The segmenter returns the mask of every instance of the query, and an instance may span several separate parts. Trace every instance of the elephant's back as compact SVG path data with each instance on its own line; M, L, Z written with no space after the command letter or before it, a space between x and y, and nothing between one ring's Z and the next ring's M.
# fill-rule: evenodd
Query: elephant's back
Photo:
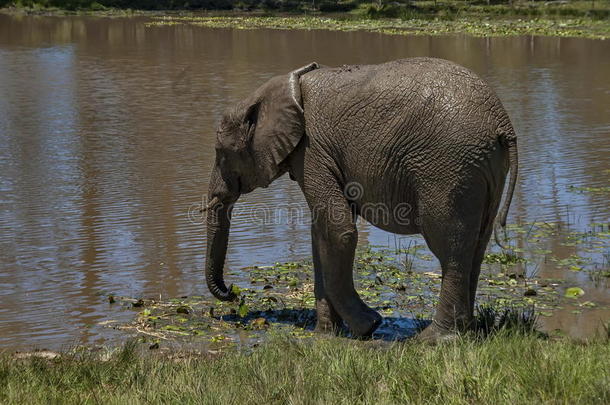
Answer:
M468 178L463 174L481 172L486 160L501 158L499 176L507 169L506 154L493 151L502 146L499 134L513 132L508 116L494 92L484 80L468 69L449 61L432 58L409 58L377 65L359 65L320 69L307 74L301 79L307 130L313 144L319 144L331 155L348 178L375 185L381 177L396 176L395 182L408 182L412 185L423 182L439 186L446 180ZM458 186L459 180L452 180L451 187Z
M492 88L483 79L467 68L447 60L427 57L417 57L398 60L376 65L346 65L334 68L323 68L312 72L303 77L303 87L305 110L340 125L352 118L364 117L392 123L404 120L416 120L455 121L453 114L465 112L477 120L480 126L480 116L476 115L486 110L492 114L486 120L501 118L505 111L495 111L501 104Z
M424 88L451 87L455 85L463 85L488 88L488 84L475 73L465 67L445 59L426 57L416 57L392 61L380 64L362 65L344 65L337 67L325 67L312 71L302 78L308 88L320 94L323 89L335 92L345 92L352 95L357 92L364 96L366 92L390 91L397 88L407 91Z
M302 80L304 107L307 125L311 136L327 138L331 133L334 139L326 140L336 145L335 155L364 156L376 156L378 160L395 159L390 164L418 161L423 159L442 158L449 164L464 164L478 160L497 145L499 133L513 132L509 119L501 103L490 86L475 73L464 67L443 59L422 57L403 59L376 65L355 65L320 69L307 74Z

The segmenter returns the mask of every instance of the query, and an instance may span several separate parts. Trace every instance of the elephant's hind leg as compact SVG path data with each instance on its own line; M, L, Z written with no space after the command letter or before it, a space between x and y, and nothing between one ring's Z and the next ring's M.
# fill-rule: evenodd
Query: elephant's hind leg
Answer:
M493 226L495 218L497 214L502 196L503 186L504 182L500 182L500 187L497 187L488 201L482 216L482 221L478 240L473 259L472 269L470 279L470 311L474 313L476 294L481 267L490 238L493 231Z
M471 296L471 281L473 277L473 261L476 250L479 245L479 231L481 227L481 211L469 209L470 215L455 213L448 217L440 218L432 216L424 217L422 223L422 232L430 249L440 261L442 269L442 280L440 298L432 324L425 329L418 337L423 340L434 342L451 338L458 332L464 331L470 327L472 321Z
M470 277L470 309L471 313L474 313L476 294L480 272L486 249L490 239L493 228L493 223L497 209L497 206L496 209L492 210L493 216L484 216L484 220L481 228L480 235L474 255Z

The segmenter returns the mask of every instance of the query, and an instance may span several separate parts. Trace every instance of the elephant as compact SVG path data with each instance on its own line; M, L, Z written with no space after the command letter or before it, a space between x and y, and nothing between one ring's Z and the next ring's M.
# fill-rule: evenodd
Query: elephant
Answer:
M506 111L490 86L473 72L455 63L438 58L416 57L372 65L349 65L329 67L313 63L267 81L249 96L233 105L223 115L216 132L215 160L210 179L206 206L207 248L205 270L207 286L216 298L227 301L236 299L232 286L226 287L223 272L231 220L231 208L240 195L268 185L286 173L297 183L312 214L311 231L316 319L315 331L331 333L347 325L354 336L369 337L381 323L382 317L362 300L354 287L353 266L358 236L356 224L359 217L379 228L397 234L421 234L442 267L441 291L433 320L417 337L430 343L450 339L468 330L472 325L478 278L487 245L495 229L497 243L503 246L498 234L503 229L516 183L518 166L516 135ZM504 204L499 212L506 179L511 172Z

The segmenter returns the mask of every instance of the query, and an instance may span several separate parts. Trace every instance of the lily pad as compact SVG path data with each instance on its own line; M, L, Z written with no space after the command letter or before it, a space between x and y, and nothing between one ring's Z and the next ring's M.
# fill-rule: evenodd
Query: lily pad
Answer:
M578 287L571 287L566 289L564 296L568 298L577 298L584 295L586 293L585 292L582 288Z

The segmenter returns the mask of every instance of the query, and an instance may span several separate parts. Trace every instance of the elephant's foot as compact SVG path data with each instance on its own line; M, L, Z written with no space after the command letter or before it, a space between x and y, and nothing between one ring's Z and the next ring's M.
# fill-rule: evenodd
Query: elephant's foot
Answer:
M458 338L458 332L444 328L434 321L415 337L418 340L430 344L437 344L454 341Z
M325 298L316 300L316 314L317 320L315 330L315 332L326 333L331 333L336 334L343 329L343 322L337 313L331 305Z
M343 325L341 321L341 323L336 323L325 320L318 319L315 327L314 332L318 333L338 335L343 329Z
M380 325L383 319L380 314L373 310L367 307L366 310L360 313L357 318L352 318L347 322L350 329L355 337L365 338L370 337L373 333Z

